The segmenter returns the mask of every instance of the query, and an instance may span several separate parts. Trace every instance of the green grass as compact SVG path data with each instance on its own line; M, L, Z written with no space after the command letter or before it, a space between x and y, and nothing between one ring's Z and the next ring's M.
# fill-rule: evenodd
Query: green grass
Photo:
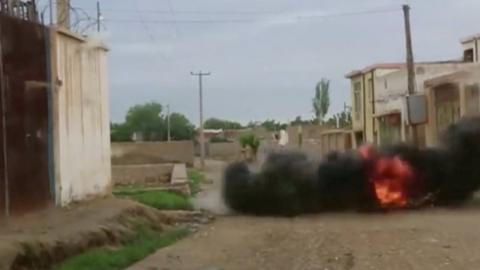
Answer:
M172 192L164 191L147 190L140 186L130 186L128 187L122 187L117 189L113 192L115 196L134 200L138 202L161 210L193 210L193 206L190 198ZM194 169L189 169L187 173L188 175L189 185L193 196L200 191L200 187L205 178L202 173Z
M177 229L163 233L159 233L149 228L142 227L139 228L135 239L125 242L123 246L118 247L117 249L107 248L103 248L93 249L75 257L71 258L54 268L56 270L88 270L92 269L101 270L115 270L123 269L144 258L158 249L168 246L174 243L189 234L188 229L184 228Z
M190 189L193 195L194 195L200 191L200 187L202 182L204 182L205 178L205 177L202 173L197 170L193 169L189 169L187 172L188 177L189 181Z
M193 210L193 205L189 198L175 193L164 191L158 191L136 190L135 189L129 190L125 189L125 190L113 192L118 197L131 199L143 204L162 210Z

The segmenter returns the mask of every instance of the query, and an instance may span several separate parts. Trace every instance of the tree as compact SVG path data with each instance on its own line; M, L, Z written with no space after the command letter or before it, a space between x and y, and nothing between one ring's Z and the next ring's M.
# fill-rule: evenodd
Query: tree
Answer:
M170 121L171 139L174 140L191 140L194 136L195 128L193 124L183 115L179 113L171 113L170 116Z
M314 111L317 119L320 124L323 124L324 119L326 115L328 112L330 104L330 100L329 91L330 81L326 79L320 79L322 80L318 83L317 83L315 91L315 95L312 101Z
M261 125L260 124L260 123L256 121L250 121L247 125L246 127L251 128L255 128Z
M275 131L281 129L281 123L277 122L274 120L267 119L259 125L264 128L268 131Z
M205 129L222 129L226 130L231 129L236 130L241 129L243 128L241 124L237 122L226 120L215 118L210 118L205 121L204 126Z
M152 141L161 140L165 138L165 134L166 126L165 120L161 115L163 108L161 104L155 102L151 102L141 105L136 105L130 108L126 115L126 119L125 123L130 127L132 132L141 132L144 140L148 141Z
M124 123L112 123L110 124L111 134L111 141L114 142L122 142L131 141L132 139L132 135L133 133L130 127L129 127Z
M303 124L303 120L302 120L301 116L297 116L294 121L291 122L291 125L301 125Z
M111 123L111 141L131 141L134 133L139 132L145 141L154 141L167 140L168 135L167 120L167 116L162 113L163 108L161 104L155 102L152 102L140 105L136 105L130 108L126 116L124 123ZM194 136L194 125L183 115L179 113L171 113L170 118L170 127L171 139L176 140L191 140Z

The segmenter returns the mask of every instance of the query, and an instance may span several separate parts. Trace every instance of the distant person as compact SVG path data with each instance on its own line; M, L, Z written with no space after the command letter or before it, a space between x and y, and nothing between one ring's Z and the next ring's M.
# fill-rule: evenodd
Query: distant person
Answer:
M278 133L273 133L273 140L275 145L277 145L279 142L280 137Z
M285 148L287 145L289 141L288 133L286 132L285 128L282 128L280 131L280 133L279 144L281 148Z

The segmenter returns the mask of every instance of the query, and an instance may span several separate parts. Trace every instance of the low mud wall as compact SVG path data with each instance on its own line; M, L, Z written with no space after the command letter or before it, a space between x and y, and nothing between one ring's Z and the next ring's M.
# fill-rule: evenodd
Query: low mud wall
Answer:
M184 163L190 167L194 165L194 149L192 141L177 141L173 142L150 142L128 143L111 143L111 153L112 165L129 165L169 163Z
M167 185L170 183L171 173L172 175L173 164L136 164L132 165L112 165L112 179L114 186L160 186Z

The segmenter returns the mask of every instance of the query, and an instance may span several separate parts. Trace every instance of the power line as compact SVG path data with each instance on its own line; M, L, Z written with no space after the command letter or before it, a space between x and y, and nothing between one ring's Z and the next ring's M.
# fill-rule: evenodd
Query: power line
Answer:
M139 20L139 22L143 28L144 31L151 43L157 48L156 45L158 45L156 38L154 36L150 30L149 26L148 25L141 14L138 14ZM138 11L138 3L139 2L135 1L135 7ZM161 56L164 58L165 58L163 55ZM107 20L110 21L112 20Z
M206 15L256 15L275 14L279 14L279 12L267 11L200 11L176 10L175 13L180 14ZM140 13L163 14L171 14L171 10L157 10L141 10L119 9L112 9L107 8L103 10L116 13Z
M140 21L133 19L108 19L112 22L123 23L145 23L168 24L172 23L195 24L200 24L227 23L246 23L269 22L280 22L293 21L291 20L297 21L314 19L329 18L351 16L370 14L375 14L397 12L401 10L400 8L391 8L387 9L382 9L368 10L337 13L328 14L308 15L293 16L289 19L223 19L177 19L173 20L169 19L159 20L144 20Z
M357 11L346 12L329 14L316 15L300 16L297 18L302 19L306 19L325 18L336 17L353 16L360 15L373 14L388 13L401 11L401 7L392 7L390 8L376 9Z
M280 15L284 14L283 12L273 11L241 11L221 10L217 11L203 10L175 10L175 14L203 15ZM170 0L168 0L169 7L168 10L149 10L143 9L141 10L137 8L136 10L126 9L105 8L102 10L116 13L142 13L147 14L145 13L156 14L165 14L167 15L172 14L172 4ZM379 8L390 8L394 7L396 8L400 8L400 6L394 5L389 5L387 6L376 7ZM346 14L351 13L358 13L356 12L345 12Z
M170 1L172 0L167 0L168 5L170 13L174 19L175 15L175 14L172 2ZM177 28L176 22L173 22L172 25L174 31L175 37L176 38L178 37L179 33L178 26Z

